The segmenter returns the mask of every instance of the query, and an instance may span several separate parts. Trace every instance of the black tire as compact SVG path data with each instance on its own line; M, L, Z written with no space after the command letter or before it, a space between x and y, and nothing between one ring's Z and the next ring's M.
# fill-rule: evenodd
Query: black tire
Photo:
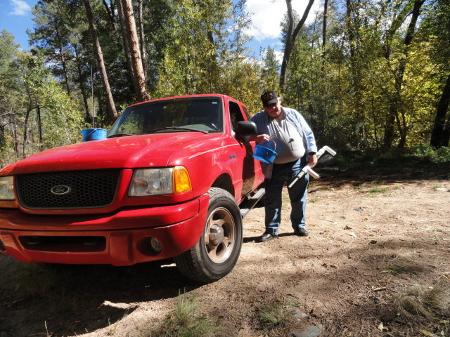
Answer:
M192 280L204 283L216 281L230 272L236 263L239 256L242 244L242 220L239 208L230 193L222 189L213 187L209 189L210 202L209 200L208 214L203 233L194 247L174 259L178 268L183 275Z

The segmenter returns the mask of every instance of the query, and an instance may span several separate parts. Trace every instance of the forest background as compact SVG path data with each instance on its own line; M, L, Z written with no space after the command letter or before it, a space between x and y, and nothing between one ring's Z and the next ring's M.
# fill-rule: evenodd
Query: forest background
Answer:
M264 89L273 89L281 93L284 105L298 109L309 120L320 145L328 144L340 150L368 153L407 152L449 159L450 115L448 111L450 92L450 0L318 0L322 9L311 18L310 10L314 0L308 0L304 13L296 13L292 8L292 0L286 0L286 13L282 23L283 62L278 62L274 48L263 49L259 59L252 58L245 46L249 39L245 32L252 21L244 0L39 0L33 10L35 26L29 33L31 51L21 51L9 32L0 31L0 167L43 149L81 141L80 130L92 126L108 128L127 105L138 100L174 95L214 92L227 94L245 103L250 113L261 110L260 95Z

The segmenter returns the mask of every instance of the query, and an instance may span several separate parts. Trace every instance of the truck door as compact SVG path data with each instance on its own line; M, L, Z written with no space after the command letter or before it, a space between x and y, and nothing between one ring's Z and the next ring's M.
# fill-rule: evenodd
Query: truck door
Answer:
M253 154L255 146L255 141L245 141L239 139L238 141L241 147L241 151L239 160L243 162L242 173L243 186L242 189L242 196L256 189L262 182L264 180L260 162L253 158ZM229 108L231 127L233 131L233 135L238 123L240 121L249 120L244 107L242 107L237 103L229 100Z

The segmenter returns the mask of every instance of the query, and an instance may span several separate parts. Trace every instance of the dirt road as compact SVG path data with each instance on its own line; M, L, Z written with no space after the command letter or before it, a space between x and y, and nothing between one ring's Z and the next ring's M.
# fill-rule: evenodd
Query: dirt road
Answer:
M313 183L310 188L309 221L310 236L303 238L293 236L289 223L289 203L286 195L280 239L258 244L254 239L263 232L263 209L255 209L245 218L244 243L239 261L232 273L217 282L206 285L192 284L183 279L172 265L162 267L145 265L131 268L91 267L54 268L32 265L27 266L0 256L0 337L81 335L92 336L157 336L164 318L172 311L181 294L196 299L198 314L219 326L214 335L229 336L449 336L450 290L450 185L448 174L426 179L401 179L397 176L338 178ZM264 324L260 314L268 308L279 309L281 319L270 326Z

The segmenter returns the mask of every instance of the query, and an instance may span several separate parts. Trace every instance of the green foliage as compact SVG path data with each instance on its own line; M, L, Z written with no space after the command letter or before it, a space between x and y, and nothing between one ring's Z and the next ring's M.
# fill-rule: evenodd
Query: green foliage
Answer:
M245 103L251 115L260 109L259 95L265 86L261 80L261 67L255 62L247 60L243 53L245 38L240 32L248 23L242 19L242 4L238 2L211 0L200 3L190 0L173 3L172 11L173 15L168 24L172 29L164 50L164 58L159 69L160 75L158 84L152 95L158 97L194 93L214 92L227 94ZM272 67L268 72L266 77L272 82L277 82L275 71Z
M44 66L42 57L25 54L20 55L20 64L22 71L24 83L29 98L28 108L30 113L40 110L42 127L42 144L37 141L30 143L30 151L33 152L43 148L48 148L73 143L80 139L79 134L83 121L83 116L77 108L77 104L68 95L54 79L49 76L48 71ZM27 127L32 131L39 128L38 121L31 120L31 126L35 123L36 127ZM55 125L64 126L60 128L54 126Z
M384 138L387 128L393 127L394 143L400 144L400 138L404 136L404 146L412 146L428 142L436 111L436 104L442 92L443 79L447 79L449 55L445 40L446 32L438 32L438 22L442 24L449 20L448 10L444 16L443 1L439 1L430 8L425 6L416 28L418 32L410 45L405 47L406 25L401 26L409 15L413 1L401 0L389 3L373 2L352 2L354 7L350 17L346 8L331 4L328 15L327 44L324 50L317 40L318 33L315 28L320 26L320 19L315 22L312 27L306 27L297 40L289 63L285 99L286 104L298 108L309 119L321 142L354 149L376 149L384 146ZM390 114L394 114L394 124L390 127L386 122ZM388 17L395 17L391 25L381 22ZM437 45L442 45L442 50L437 51ZM422 29L426 22L430 28Z
M412 153L415 157L428 160L434 163L445 163L450 162L450 147L442 147L435 149L429 145L422 144L414 148Z
M67 94L49 73L48 69L45 67L42 55L19 52L10 35L5 33L0 36L0 45L6 48L0 48L0 75L2 79L0 86L1 97L0 118L0 149L1 157L0 166L19 158L42 149L75 142L79 139L79 131L83 123L82 116L78 108L78 104L71 98Z
M450 65L449 61L450 55L450 29L448 29L450 26L450 2L447 0L436 0L426 7L426 11L423 24L421 26L419 33L419 39L433 42L430 45L431 50L430 55L437 64L444 66L446 71L449 71Z
M219 73L218 66L216 41L220 41L222 32L220 28L225 24L224 20L230 15L231 1L208 0L200 3L190 0L181 0L173 3L173 15L168 24L172 27L170 39L165 47L165 55L160 75L160 80L155 95L160 96L173 95L191 93L214 92Z
M263 89L260 83L259 72L260 68L256 64L237 59L228 61L224 67L224 71L221 80L221 92L231 96L245 103L249 114L252 115L261 109L261 103L259 97Z
M267 89L272 90L279 91L279 77L278 75L280 68L279 62L277 61L275 51L273 48L269 47L266 50L263 60L264 64L261 73L261 77L262 85Z
M14 134L16 130L17 119L20 118L20 109L25 103L25 97L19 93L24 92L20 82L20 72L17 66L18 45L15 44L13 36L5 31L0 32L0 167L6 163L17 158L15 151L17 147L15 143Z
M422 7L411 44L405 45L405 38L414 0L396 0L391 2L377 1L328 2L326 46L322 46L322 14L318 13L310 25L304 27L298 36L287 70L287 87L283 95L283 104L298 109L310 121L319 143L330 143L336 148L358 150L382 149L386 144L385 135L392 131L392 145L415 147L428 142L435 122L436 106L449 73L450 45L449 31L450 6L447 0L426 1ZM21 56L10 33L0 32L0 151L3 164L44 148L77 141L78 131L83 126L83 111L86 124L92 121L92 101L96 102L97 126L105 121L106 103L82 1L66 0L38 0L33 11L35 26L30 35L34 55ZM146 71L148 87L153 97L194 93L214 92L227 94L244 102L250 115L262 109L259 96L264 89L278 89L279 69L275 50L272 46L263 51L259 61L248 57L245 32L252 18L245 8L245 1L144 0L143 5L143 25L144 46L147 52ZM117 106L124 107L133 102L133 81L123 37L124 26L120 20L117 1L91 1L113 95ZM37 105L41 108L42 143L38 133ZM286 26L283 20L281 42L285 42ZM294 12L295 22L299 20L299 14ZM60 128L49 125L63 125L68 127ZM28 132L24 134L25 121Z
M41 98L41 102L44 114L43 115L44 148L49 148L57 146L75 143L80 141L80 134L79 133L83 124L83 116L77 106L76 102L67 95L56 82L50 81L40 88L43 92ZM55 128L54 125L64 125L64 128Z

